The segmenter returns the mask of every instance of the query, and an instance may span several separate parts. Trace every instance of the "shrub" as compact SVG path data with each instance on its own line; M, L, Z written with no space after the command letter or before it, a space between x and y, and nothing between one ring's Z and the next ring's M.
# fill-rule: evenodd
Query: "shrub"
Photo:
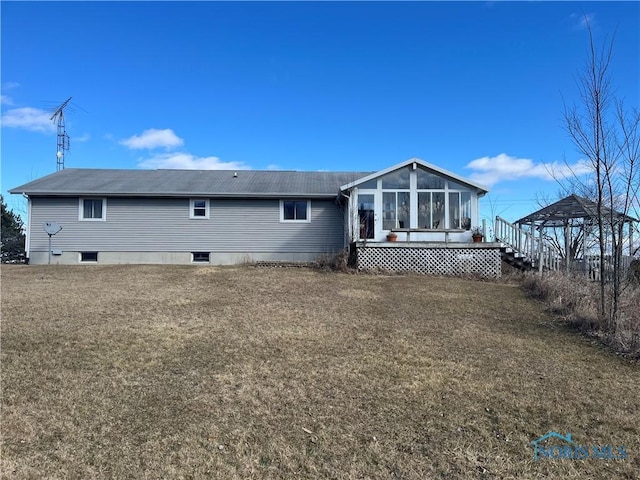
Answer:
M22 221L18 215L17 215L7 207L2 196L0 196L1 212L1 217L0 224L1 228L0 241L0 260L4 263L21 263L25 261L25 238Z
M324 253L317 257L315 263L319 269L329 271L335 271L349 273L354 271L351 262L350 254L348 249L344 249L334 253Z

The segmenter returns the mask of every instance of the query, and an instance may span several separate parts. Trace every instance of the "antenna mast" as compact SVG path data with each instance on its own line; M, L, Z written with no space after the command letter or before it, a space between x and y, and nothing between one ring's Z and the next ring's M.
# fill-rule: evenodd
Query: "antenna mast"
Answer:
M72 97L69 97L66 101L61 104L55 111L51 117L51 119L57 126L57 137L56 166L56 171L64 170L64 152L70 148L70 139L65 130L64 115L64 109L68 104Z

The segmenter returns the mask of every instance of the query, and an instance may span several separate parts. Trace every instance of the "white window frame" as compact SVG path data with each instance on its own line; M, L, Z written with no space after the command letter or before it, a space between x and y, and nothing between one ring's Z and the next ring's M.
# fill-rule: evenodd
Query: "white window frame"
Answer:
M79 197L79 212L78 217L79 221L100 221L105 222L107 215L107 199L103 197ZM98 200L102 201L102 218L84 218L84 200Z
M189 204L190 207L189 216L190 219L210 219L210 200L202 198L191 198ZM195 206L196 201L205 201L205 216L197 216L194 214Z
M280 223L311 223L311 200L295 199L280 199ZM284 202L306 202L307 206L306 210L307 212L306 219L284 219Z

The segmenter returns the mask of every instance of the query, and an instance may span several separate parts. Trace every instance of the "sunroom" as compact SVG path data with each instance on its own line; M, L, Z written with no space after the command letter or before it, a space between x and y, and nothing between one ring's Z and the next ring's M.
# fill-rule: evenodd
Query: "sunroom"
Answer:
M342 194L349 199L348 232L349 242L385 242L389 234L396 234L398 241L423 242L468 243L472 241L471 227L480 225L478 199L488 192L485 187L419 159L414 158L375 173L341 187Z

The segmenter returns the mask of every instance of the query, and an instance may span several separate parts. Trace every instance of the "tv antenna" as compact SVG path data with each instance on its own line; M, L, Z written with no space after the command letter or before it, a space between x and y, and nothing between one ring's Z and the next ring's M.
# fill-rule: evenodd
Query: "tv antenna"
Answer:
M56 171L64 170L64 152L70 148L70 139L65 130L64 115L64 109L68 104L72 97L69 97L66 101L61 104L54 112L50 119L57 125L57 137L56 166Z
M52 221L47 221L43 223L43 227L44 231L48 234L49 239L48 244L48 264L51 264L51 256L52 252L51 237L58 233L62 230L62 226L56 222Z

